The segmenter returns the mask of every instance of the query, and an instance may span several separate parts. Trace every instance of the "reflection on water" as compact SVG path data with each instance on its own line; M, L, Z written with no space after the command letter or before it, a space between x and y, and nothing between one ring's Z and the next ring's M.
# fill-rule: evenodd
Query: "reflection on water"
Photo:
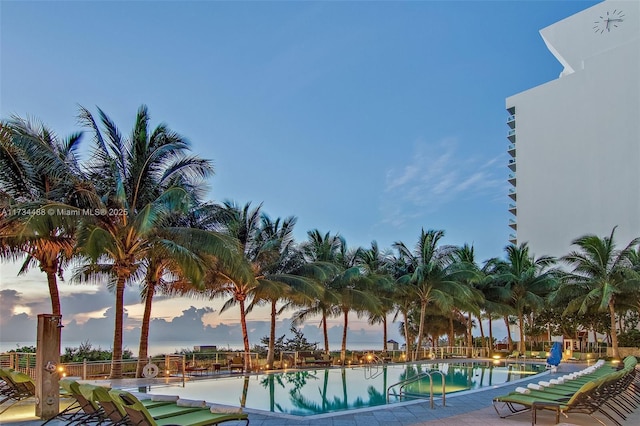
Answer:
M170 388L154 389L154 393L179 394L183 398L195 399L274 412L304 416L386 404L389 386L429 371L438 370L445 373L446 394L494 385L531 376L544 370L544 366L513 364L506 366L485 362L481 363L458 363L393 364L368 367L360 366L352 368L312 369L248 376L241 376L192 382L182 389ZM430 379L425 378L405 386L403 390L406 394L429 397ZM434 394L441 394L442 382L440 374L433 374ZM399 389L392 387L390 403L397 402Z

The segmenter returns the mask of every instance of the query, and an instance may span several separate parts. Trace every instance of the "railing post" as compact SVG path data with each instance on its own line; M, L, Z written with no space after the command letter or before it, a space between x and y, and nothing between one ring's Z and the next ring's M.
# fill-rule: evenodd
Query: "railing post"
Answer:
M170 373L170 355L166 354L165 353L164 360L164 375L165 377L169 377Z
M186 365L186 354L185 356L183 353L181 363L182 361L182 384L184 388L186 384L186 377L185 373Z
M87 379L87 360L85 357L83 360L82 377L82 379L85 380Z

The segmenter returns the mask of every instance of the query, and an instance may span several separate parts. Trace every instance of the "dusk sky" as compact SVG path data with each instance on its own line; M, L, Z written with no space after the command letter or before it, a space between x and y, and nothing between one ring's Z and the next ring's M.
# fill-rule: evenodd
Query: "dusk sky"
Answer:
M310 229L342 234L350 247L367 246L375 239L383 249L400 240L412 248L422 229L445 229L444 244L474 244L479 261L502 256L509 236L506 97L558 78L562 68L545 46L538 30L600 2L586 1L238 2L116 1L0 1L0 118L16 115L42 121L63 137L79 129L76 120L79 104L95 113L100 106L127 135L140 105L147 104L154 125L164 122L191 141L194 154L213 160L216 174L210 181L210 200L263 203L263 211L273 217L297 216L297 239L302 242ZM220 303L189 299L157 300L150 340L188 342L176 348L199 344L240 345L236 310L218 315ZM0 264L0 348L15 347L15 342L35 343L35 314L50 312L45 275L37 270L18 278L15 264ZM61 284L64 321L63 343L88 340L108 346L111 341L113 296L105 288L67 283ZM127 290L128 325L132 330L124 342L137 351L138 325L142 310L136 285ZM380 347L378 332L354 316L349 339ZM253 321L252 344L267 334L267 314L259 311L248 316ZM311 341L321 341L316 322L305 327ZM391 337L401 341L397 324L390 325ZM282 333L287 330L289 313L283 314ZM84 146L88 151L92 137L85 136ZM504 338L504 326L495 337Z

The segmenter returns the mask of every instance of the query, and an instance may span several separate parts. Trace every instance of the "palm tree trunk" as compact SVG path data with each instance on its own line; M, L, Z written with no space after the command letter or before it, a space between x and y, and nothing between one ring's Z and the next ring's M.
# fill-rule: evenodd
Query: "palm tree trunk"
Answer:
M468 315L467 328L467 357L472 357L473 355L473 347L472 326L472 315L470 311Z
M343 361L343 365L346 361L346 348L347 338L348 320L348 316L349 310L343 310L344 317L344 321L342 337L341 358Z
M387 327L387 317L385 313L382 318L383 328L383 347L382 352L384 355L387 351L387 342L388 338Z
M46 274L51 302L52 308L52 314L55 316L61 316L61 309L59 291L57 285L56 270L56 266L41 268Z
M520 341L519 344L519 350L522 355L526 352L526 346L524 338L524 316L522 312L519 312L518 315Z
M493 354L494 347L493 340L492 318L492 317L491 313L488 313L488 317L489 321L488 323L489 333L489 356L492 356Z
M409 359L410 354L412 354L411 341L412 340L410 337L409 332L408 319L408 315L407 311L403 311L404 322L405 352L405 360L408 361Z
M138 355L138 361L136 371L136 377L138 378L142 377L142 371L147 361L150 324L152 305L152 301L155 290L155 282L149 281L147 284L147 289L145 297L145 305L141 327L141 331Z
M250 351L248 335L248 331L246 322L246 318L244 298L240 298L239 302L240 308L240 313L241 327L243 336L244 352L244 370L248 372L251 366Z
M455 346L454 325L453 316L453 312L449 317L449 324L448 341L448 345L451 347Z
M322 317L321 324L322 322L323 331L324 345L325 353L328 354L330 353L328 335L327 319L326 312L323 308L322 313Z
M267 368L272 368L274 363L275 353L274 355L275 341L276 335L275 337L276 319L277 314L276 305L277 301L272 299L271 304L270 331L268 351L267 358L266 362Z
M420 318L419 325L417 344L413 358L413 360L417 360L419 352L422 348L424 328L424 322L425 322L427 302L425 300L421 300Z
M618 344L617 329L616 322L615 307L615 303L612 297L608 305L610 317L611 330L610 331L611 336L612 354L613 359L620 359Z
M513 342L510 329L508 316L505 315L503 318L506 326L507 332L508 345L508 349L509 351L513 351Z
M486 346L486 340L484 332L484 328L482 322L482 314L480 311L477 316L478 322L481 338L481 348L485 348ZM488 355L486 353L485 355L483 350L482 352L484 356Z
M111 370L110 379L118 379L122 378L122 366L123 344L123 332L124 310L124 291L126 278L124 274L120 273L117 278L116 289L115 312L115 323L113 347Z

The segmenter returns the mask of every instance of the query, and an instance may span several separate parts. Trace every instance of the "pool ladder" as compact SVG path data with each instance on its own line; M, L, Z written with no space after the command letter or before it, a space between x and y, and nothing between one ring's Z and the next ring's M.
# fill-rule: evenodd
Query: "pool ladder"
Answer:
M381 358L374 354L373 354L368 362L364 364L364 375L367 380L376 378L384 371L380 369L381 365L383 368L384 362Z
M439 374L442 378L442 406L445 407L446 405L446 394L445 375L442 371L434 370L435 371L421 373L417 375L399 382L395 383L388 387L387 392L387 404L390 400L391 389L397 386L400 386L398 395L401 399L404 396L414 396L409 394L404 393L404 387L410 384L423 379L428 376L430 385L430 408L434 410L434 404L433 379L432 374Z

